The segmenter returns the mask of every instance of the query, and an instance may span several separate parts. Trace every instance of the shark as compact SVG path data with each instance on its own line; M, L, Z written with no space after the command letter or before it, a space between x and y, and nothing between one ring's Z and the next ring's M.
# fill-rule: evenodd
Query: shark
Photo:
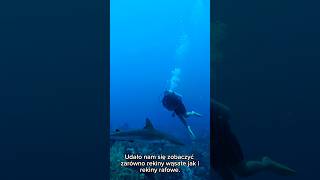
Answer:
M115 133L110 134L110 140L117 141L140 142L153 143L167 144L181 146L186 145L173 136L169 134L160 131L154 128L149 118L146 118L146 120L144 128L135 130L131 130L123 131L117 129Z

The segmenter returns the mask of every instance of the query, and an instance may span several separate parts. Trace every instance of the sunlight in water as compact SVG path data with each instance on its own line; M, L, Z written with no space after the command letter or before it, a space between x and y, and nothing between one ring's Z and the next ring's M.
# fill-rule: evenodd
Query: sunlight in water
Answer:
M183 59L185 55L188 50L189 44L190 43L188 34L184 32L183 32L180 37L179 40L178 45L176 51L176 60L179 62Z
M194 25L198 25L199 24L199 20L200 22L202 18L203 20L204 14L204 4L202 0L196 0L194 6L194 7L191 13L192 13L191 18L191 22L195 23L194 24Z

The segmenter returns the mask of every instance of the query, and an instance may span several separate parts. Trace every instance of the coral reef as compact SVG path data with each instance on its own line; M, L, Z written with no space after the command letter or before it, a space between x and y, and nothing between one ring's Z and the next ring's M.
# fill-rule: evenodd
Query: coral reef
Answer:
M123 162L125 161L124 156L126 145L125 147L125 142L115 142L112 146L110 150L110 162L111 180L144 180L145 178L144 174L141 174L134 170L130 168L125 167L121 167L121 162Z

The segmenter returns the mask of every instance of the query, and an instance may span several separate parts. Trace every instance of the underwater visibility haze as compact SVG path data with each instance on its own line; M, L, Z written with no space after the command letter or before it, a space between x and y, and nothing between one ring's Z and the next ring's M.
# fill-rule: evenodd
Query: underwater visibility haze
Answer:
M187 111L195 111L201 113L202 117L190 117L187 121L197 138L201 148L197 150L203 159L209 159L210 117L210 6L209 0L158 0L154 1L142 0L111 0L110 41L110 120L111 133L117 129L124 130L136 130L141 129L145 126L146 118L149 118L155 128L163 133L173 136L185 144L192 144L187 129L179 119L163 107L162 100L165 90L171 90L181 95ZM192 150L189 146L180 147L163 150L153 150L148 143L133 145L129 145L124 142L117 142L111 146L111 171L121 171L113 161L123 158L120 152L133 151L141 151L152 153L159 151L159 153L186 153ZM200 173L193 169L190 174L176 175L175 179L205 178L208 174L202 170ZM208 168L209 163L203 161L203 167ZM134 133L142 133L142 131L134 131ZM168 178L171 174L165 174ZM134 174L132 170L126 169ZM111 177L115 179L120 177Z
M219 23L215 26L220 28L217 33L224 30L214 51L218 53L211 70L213 79L214 98L230 107L232 116L230 120L230 125L240 142L246 159L257 159L266 155L286 164L297 171L296 175L289 177L283 177L263 172L245 179L252 180L287 180L320 179L319 168L320 155L319 126L320 88L319 84L320 70L320 48L319 44L320 38L320 27L319 22L320 14L318 10L319 2L313 1L277 1L273 0L265 1L249 1L219 0L214 2L211 21Z

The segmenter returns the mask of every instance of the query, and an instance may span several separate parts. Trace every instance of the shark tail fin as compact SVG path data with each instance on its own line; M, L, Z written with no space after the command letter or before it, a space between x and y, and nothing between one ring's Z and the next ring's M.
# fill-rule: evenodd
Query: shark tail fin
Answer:
M152 124L150 119L148 118L146 118L146 121L144 129L154 129L153 125Z

